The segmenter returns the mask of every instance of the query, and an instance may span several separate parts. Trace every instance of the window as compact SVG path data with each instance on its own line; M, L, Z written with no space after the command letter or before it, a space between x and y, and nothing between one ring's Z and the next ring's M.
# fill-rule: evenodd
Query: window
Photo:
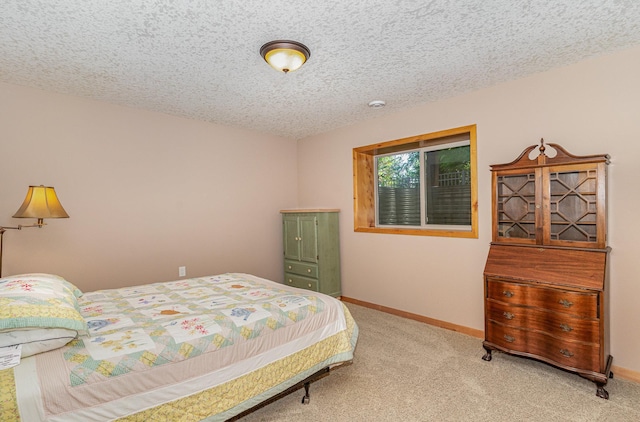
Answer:
M448 226L452 229L461 228L469 229L471 225L471 189L470 166L470 148L468 140L403 152L376 156L377 218L377 226L391 226L395 225L440 228Z
M354 195L355 231L477 238L476 130L474 125L361 147L353 149L354 167Z

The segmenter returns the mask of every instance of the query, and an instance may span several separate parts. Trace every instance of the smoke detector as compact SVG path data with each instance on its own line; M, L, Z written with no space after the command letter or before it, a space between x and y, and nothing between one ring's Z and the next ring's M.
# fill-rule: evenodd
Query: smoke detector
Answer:
M374 100L370 102L369 101L368 106L371 108L381 108L385 106L386 105L385 101L381 100Z

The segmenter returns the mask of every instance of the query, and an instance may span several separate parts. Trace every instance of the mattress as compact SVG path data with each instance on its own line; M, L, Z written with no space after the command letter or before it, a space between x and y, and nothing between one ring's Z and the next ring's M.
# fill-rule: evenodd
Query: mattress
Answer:
M352 360L359 329L344 305L336 299L319 293L293 288L248 274L234 273L86 293L78 298L79 310L89 330L63 347L24 358L18 366L0 371L0 419L4 421L144 421L154 420L209 421L226 420L287 389L323 368Z

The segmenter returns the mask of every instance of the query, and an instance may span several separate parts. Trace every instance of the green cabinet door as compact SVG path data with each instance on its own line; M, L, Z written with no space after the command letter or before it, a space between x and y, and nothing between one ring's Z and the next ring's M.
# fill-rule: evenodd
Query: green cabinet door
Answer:
M283 219L283 229L284 251L284 255L285 259L296 260L296 261L300 260L300 251L299 230L298 217L285 215Z
M317 217L313 216L299 216L300 250L300 254L299 259L302 261L316 263L318 260L318 248Z

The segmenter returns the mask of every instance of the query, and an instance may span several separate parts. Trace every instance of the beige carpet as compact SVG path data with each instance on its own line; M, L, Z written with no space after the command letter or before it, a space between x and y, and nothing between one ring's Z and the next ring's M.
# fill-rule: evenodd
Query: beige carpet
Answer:
M640 421L640 384L615 378L610 380L606 388L611 395L608 401L595 396L595 384L578 376L529 359L518 358L495 352L492 362L486 362L481 359L484 353L480 339L347 303L361 330L353 364L333 371L329 376L312 384L310 405L301 405L302 389L243 418L241 422L260 421L546 421Z

